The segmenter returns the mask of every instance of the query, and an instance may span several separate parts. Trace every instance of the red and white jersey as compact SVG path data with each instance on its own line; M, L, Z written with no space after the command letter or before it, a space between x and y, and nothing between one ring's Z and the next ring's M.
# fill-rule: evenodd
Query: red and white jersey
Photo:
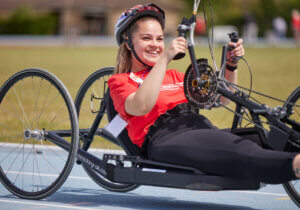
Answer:
M183 88L184 73L181 73L173 69L171 69L166 71L165 77L161 86L159 95L156 104L150 112L143 116L133 116L126 113L125 108L125 101L127 97L138 89L144 78L146 78L149 72L145 70L133 73L123 73L114 75L110 77L108 81L108 85L110 89L110 93L116 110L120 115L128 124L127 126L128 134L133 143L141 147L144 141L145 136L148 132L149 127L153 124L160 115L165 113L168 110L173 108L177 105L183 103L187 103Z

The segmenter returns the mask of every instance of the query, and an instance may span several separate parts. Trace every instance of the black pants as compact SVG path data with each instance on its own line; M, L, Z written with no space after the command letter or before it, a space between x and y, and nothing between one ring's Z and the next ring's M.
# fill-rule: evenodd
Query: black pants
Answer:
M179 114L165 118L161 124L151 131L151 133L146 137L147 153L148 159L164 162L194 167L207 172L224 176L237 177L251 179L266 183L274 184L281 183L296 179L292 167L292 162L296 153L283 152L264 149L256 143L250 140L223 130L220 130L215 127L203 116L191 112Z

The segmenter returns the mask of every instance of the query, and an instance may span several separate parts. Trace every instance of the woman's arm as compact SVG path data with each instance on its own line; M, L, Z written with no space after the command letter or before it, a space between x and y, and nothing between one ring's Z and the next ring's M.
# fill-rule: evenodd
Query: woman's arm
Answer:
M164 78L167 67L169 63L174 57L177 53L181 52L185 52L186 48L186 41L183 37L179 37L174 39L171 43L167 49L165 49L157 63L155 64L150 72L137 91L131 94L126 98L125 105L125 109L128 114L137 116L141 116L146 114L151 111L155 104L157 100L159 94L160 88Z
M243 44L242 46L243 40L241 39L239 39L237 43L230 42L228 45L228 47L234 47L234 49L227 54L227 59L230 57L239 57L244 56L244 51ZM226 68L225 77L228 81L234 84L237 84L237 70L231 71ZM226 105L230 103L230 100L224 97L221 97L221 99L222 103ZM233 62L227 61L227 65L231 66L232 67L237 67L238 63L237 62ZM234 91L234 90L231 86L229 90Z

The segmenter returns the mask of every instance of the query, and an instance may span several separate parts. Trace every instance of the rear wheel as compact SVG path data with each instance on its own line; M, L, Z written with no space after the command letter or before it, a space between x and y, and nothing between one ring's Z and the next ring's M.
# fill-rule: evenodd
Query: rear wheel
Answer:
M101 102L104 100L104 95L107 89L107 82L108 78L112 75L114 71L114 67L108 67L99 70L90 75L84 82L80 88L75 100L75 105L79 118L80 138L83 142L87 133L88 133L90 127L93 123L99 110ZM127 154L122 147L121 147L115 142L110 141L99 136L95 135L92 143L88 151L90 153L102 159L103 154ZM87 173L96 183L102 187L111 191L122 192L127 192L135 189L138 185L116 183L112 182L101 175L89 167L82 163L84 169ZM104 128L109 122L106 112L103 117L98 128Z
M33 199L41 199L55 192L64 182L72 169L77 150L78 142L78 124L76 112L71 96L61 81L52 74L46 71L38 69L27 69L17 73L7 80L0 90L0 178L5 187L14 194L22 198ZM54 144L52 140L47 137L47 132L55 132L55 130L68 130L69 136L64 139L70 146L68 151L62 149L58 144Z
M288 125L298 132L300 132L300 126L299 128L300 118L300 87L298 87L290 96L283 107L283 110L285 110L287 114L286 115L282 120ZM284 184L283 185L286 191L297 206L300 207L300 182L299 180L295 180ZM299 153L300 152L300 148L299 139L297 140L290 139L290 141L288 144L287 151L294 151Z

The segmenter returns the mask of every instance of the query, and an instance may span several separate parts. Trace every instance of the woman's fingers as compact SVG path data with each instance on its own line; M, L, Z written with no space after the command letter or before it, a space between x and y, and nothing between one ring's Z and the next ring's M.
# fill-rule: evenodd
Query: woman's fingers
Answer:
M179 53L185 52L186 48L186 40L182 37L178 37L172 41L169 48L169 53L171 53L173 57Z
M242 45L239 46L233 50L234 55L237 56L243 56L244 54L244 49Z
M175 39L175 45L179 48L177 49L184 50L186 49L186 42L184 38L182 37L177 37L179 38Z
M238 57L244 56L244 51L243 44L242 46L243 40L241 39L239 39L237 43L233 43L231 42L227 45L234 47L234 48L231 52L231 56L240 56Z
M228 47L231 47L236 48L240 46L242 46L243 40L244 39L239 39L237 43L231 42L228 43Z
M229 62L236 63L237 63L239 59L234 59L238 57L243 57L245 52L244 48L242 42L243 44L243 40L241 39L239 39L237 43L231 42L228 43L228 47L234 48L232 50L228 51L227 58L228 60L229 58Z

